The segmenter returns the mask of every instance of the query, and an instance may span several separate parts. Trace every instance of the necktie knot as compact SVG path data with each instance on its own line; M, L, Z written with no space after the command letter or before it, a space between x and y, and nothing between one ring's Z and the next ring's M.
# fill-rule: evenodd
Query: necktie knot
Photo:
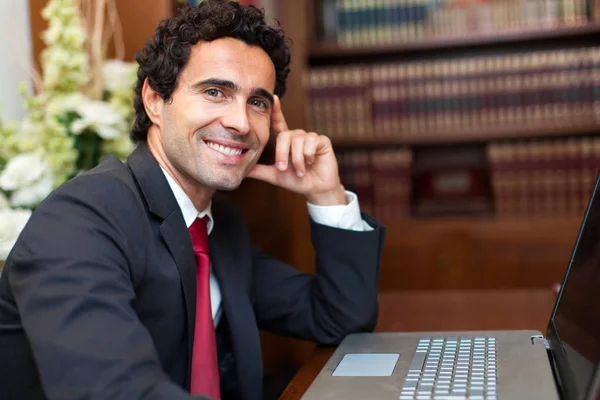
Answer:
M197 218L189 228L194 253L209 253L207 221L206 216L202 218Z

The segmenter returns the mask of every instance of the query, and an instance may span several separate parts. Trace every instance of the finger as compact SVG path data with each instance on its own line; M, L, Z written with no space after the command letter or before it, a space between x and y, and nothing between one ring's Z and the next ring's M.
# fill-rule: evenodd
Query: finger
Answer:
M292 163L296 172L297 176L302 177L305 172L305 165L304 146L306 138L306 135L299 135L292 138L291 151L292 159Z
M292 132L288 131L280 134L276 139L276 145L275 156L276 166L280 171L284 171L287 169L291 143L292 137Z
M283 132L288 131L288 126L286 122L283 114L280 100L278 96L274 94L274 104L271 116L271 124L273 132L276 136Z
M270 184L277 185L277 176L278 172L276 168L272 166L261 164L257 164L248 172L247 177L259 180L270 183Z
M315 160L315 156L318 143L318 134L310 132L307 137L304 144L304 153L305 161L307 165L312 165Z

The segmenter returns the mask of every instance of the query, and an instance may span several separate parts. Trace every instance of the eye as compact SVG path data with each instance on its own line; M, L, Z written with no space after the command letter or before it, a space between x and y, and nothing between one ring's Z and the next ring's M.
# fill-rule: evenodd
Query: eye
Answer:
M212 97L217 98L222 96L223 94L221 91L215 88L210 88L206 90L205 89L204 93L209 96Z
M259 108L264 110L267 109L268 109L268 105L266 101L259 99L253 99L249 101L251 105Z

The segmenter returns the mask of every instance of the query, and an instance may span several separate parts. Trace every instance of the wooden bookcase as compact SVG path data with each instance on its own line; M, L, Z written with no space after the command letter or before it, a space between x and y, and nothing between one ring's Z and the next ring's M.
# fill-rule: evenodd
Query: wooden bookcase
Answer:
M583 215L583 208L580 213L565 216L501 217L494 214L425 217L382 221L387 225L388 234L382 262L380 290L384 291L407 290L531 288L545 288L562 279ZM428 39L405 44L343 48L335 44L317 42L314 32L314 0L304 0L282 5L280 14L283 27L292 39L292 71L288 83L290 90L283 100L286 114L292 128L308 128L303 104L309 100L303 81L305 72L316 67L397 61L433 60L469 55L490 55L552 49L571 46L584 47L600 43L600 25L594 24L546 29L532 29L466 37ZM554 126L541 123L534 126L493 126L483 132L459 130L439 136L432 135L415 138L333 138L336 152L360 149L376 149L397 145L406 146L418 154L433 148L451 152L464 145L480 148L481 152L493 140L582 136L595 136L600 130L600 124L586 124ZM308 220L303 201L292 195L282 195L277 205L292 228L280 227L288 234L287 260L304 270L311 271L314 258L309 239Z

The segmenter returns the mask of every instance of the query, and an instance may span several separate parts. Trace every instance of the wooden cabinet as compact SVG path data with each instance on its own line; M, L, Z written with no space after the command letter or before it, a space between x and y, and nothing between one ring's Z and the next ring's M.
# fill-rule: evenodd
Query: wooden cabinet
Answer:
M400 221L388 224L388 233L381 268L380 291L406 290L459 289L549 288L552 284L561 280L567 267L572 249L580 226L580 220L576 218L527 220L499 220L491 218L469 219L445 219Z

